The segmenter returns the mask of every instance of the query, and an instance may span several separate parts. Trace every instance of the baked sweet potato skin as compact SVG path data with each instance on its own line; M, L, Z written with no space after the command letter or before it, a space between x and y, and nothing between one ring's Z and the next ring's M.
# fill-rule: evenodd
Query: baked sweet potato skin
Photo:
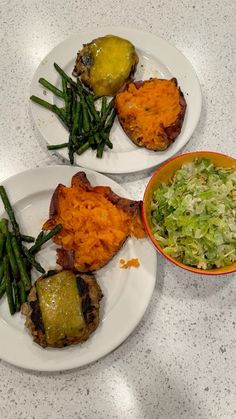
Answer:
M133 215L139 211L141 207L141 201L136 201L123 198L114 193L110 187L98 186L92 187L85 173L86 172L77 172L72 178L71 183L71 187L82 187L86 191L91 191L96 190L97 192L101 191L102 194L113 204L131 215ZM50 204L49 213L49 217L51 218L55 217L58 213L60 196L63 192L64 185L59 184L56 188L53 194Z
M136 81L126 84L123 90L116 95L115 102L115 106L120 124L127 135L138 147L145 147L151 150L158 151L162 151L168 148L174 141L181 131L184 120L187 105L183 94L177 83L177 79L173 78L171 80L159 79L152 79L144 81ZM166 103L166 109L163 110L163 103ZM157 91L162 91L162 95Z
M81 272L90 272L99 269L107 263L119 250L130 235L134 235L138 238L146 237L140 215L141 201L135 201L123 198L112 191L110 187L100 186L92 187L84 172L79 172L73 176L70 189L61 184L57 186L52 197L49 212L49 218L43 226L44 230L50 230L58 223L62 223L62 228L52 240L61 246L57 251L57 263L65 269L74 269ZM79 212L75 214L69 220L70 214L64 215L69 209L65 207L65 203L71 198L74 190L78 196L78 200L84 200L80 207L79 211L83 211L83 204L86 208L86 217L91 217L91 220L84 219L80 228L76 227L76 219L78 222ZM75 211L76 203L71 210L71 214ZM92 208L88 213L87 209L88 205ZM102 226L98 225L101 219ZM84 225L88 223L89 229ZM96 213L98 216L98 221L96 218Z

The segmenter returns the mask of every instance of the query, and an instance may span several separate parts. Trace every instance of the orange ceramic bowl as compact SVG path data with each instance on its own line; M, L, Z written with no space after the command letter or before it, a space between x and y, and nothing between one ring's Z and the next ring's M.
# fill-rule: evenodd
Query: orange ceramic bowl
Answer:
M232 273L236 271L236 262L228 266L220 268L205 270L186 265L176 260L165 253L153 236L152 231L152 226L150 214L150 208L153 192L162 183L166 183L171 180L174 174L184 163L193 161L197 157L207 158L212 161L215 166L234 168L236 169L236 159L220 153L207 151L197 151L178 156L168 161L159 167L153 174L147 186L144 194L142 210L142 216L145 228L149 237L157 250L170 261L176 265L184 269L194 273L210 275L216 275Z

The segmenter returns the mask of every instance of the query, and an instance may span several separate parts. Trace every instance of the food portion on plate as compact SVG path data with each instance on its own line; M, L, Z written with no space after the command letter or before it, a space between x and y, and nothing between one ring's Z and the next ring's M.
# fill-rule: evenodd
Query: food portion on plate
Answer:
M4 186L0 185L0 196L9 219L4 218L0 219L0 300L6 293L10 314L12 315L20 311L21 304L25 302L31 286L32 280L32 268L34 268L41 273L45 273L44 269L41 265L35 258L37 252L41 249L43 245L51 239L54 234L60 230L61 225L55 225L53 229L48 233L46 235L43 230L39 234L36 239L34 237L22 234ZM26 243L34 243L31 247L27 248Z
M73 74L75 77L81 77L82 82L93 91L96 95L103 96L114 96L124 84L131 79L135 72L139 59L134 47L130 41L120 37L112 35L108 35L93 40L87 44L84 44L82 49L78 52Z
M71 186L58 185L52 195L49 211L50 218L43 223L42 230L36 239L22 234L18 223L4 187L0 185L0 195L12 226L10 228L8 220L4 218L0 220L0 299L6 294L9 308L12 315L20 311L26 318L25 325L32 336L35 343L44 348L49 347L59 348L80 343L86 341L99 325L99 308L102 292L94 274L114 257L128 238L132 235L137 238L144 238L146 234L142 223L140 211L141 202L127 199L118 195L108 186L92 186L84 172L78 172L72 177ZM51 265L47 274L44 268L35 258L36 254L48 240L55 236L54 242L60 246L53 251L55 264ZM140 266L139 259L133 258L122 264L123 268ZM32 273L32 267L43 274L32 284L36 272ZM62 268L57 269L56 263L56 253L58 265ZM27 242L33 244L26 247ZM117 266L118 272L121 267Z
M80 155L90 148L95 151L98 158L102 157L105 147L113 148L110 138L110 132L114 122L116 115L113 104L113 100L107 101L107 97L103 97L100 110L96 108L96 101L100 98L88 91L78 77L77 82L70 77L54 62L54 67L61 78L62 91L43 78L38 79L40 84L52 92L58 97L64 101L62 108L50 103L34 95L30 97L32 101L56 114L69 133L68 142L47 146L48 150L56 150L64 148L68 148L68 156L71 164L74 164L74 154Z
M128 269L132 267L135 268L139 268L140 264L139 260L137 259L139 258L134 258L127 260L127 261L123 259L120 259L120 268L123 269Z
M57 263L65 269L75 269L81 272L87 272L97 270L109 262L118 251L131 234L138 238L143 238L145 234L140 215L141 202L129 200L121 197L114 193L110 187L100 186L92 187L84 172L78 172L72 179L70 187L59 184L54 193L51 201L49 218L44 224L43 228L47 230L52 230L58 224L62 225L60 232L54 236L53 241L60 246L57 250Z
M26 325L36 343L43 347L54 347L59 348L86 341L96 329L99 323L99 304L102 297L102 292L93 274L75 274L74 272L66 270L60 271L50 271L45 275L36 280L30 291L27 302L23 304L21 311L26 317Z
M226 267L232 265L236 262L236 172L235 167L220 167L207 158L195 158L194 160L183 164L174 174L172 179L168 183L163 182L157 188L153 187L150 209L150 223L153 237L166 255L183 264L207 271L212 269Z
M71 164L74 164L74 154L79 156L89 149L96 151L96 157L101 158L104 151L113 148L110 135L117 111L118 121L126 134L135 145L155 151L164 151L171 145L181 132L184 120L187 104L175 77L169 80L153 78L139 81L132 81L138 64L139 58L134 46L129 40L113 35L106 35L95 39L86 44L79 50L73 71L74 79L67 75L59 65L54 62L54 67L61 77L62 88L53 85L40 76L39 83L65 102L62 107L52 104L34 95L30 99L39 105L55 113L69 132L69 138L67 142L59 144L50 144L47 149L51 150L68 149L68 156ZM107 95L114 97L108 99Z
M183 124L186 108L186 102L183 94L177 84L177 80L174 78L170 80L152 78L154 79L143 81L135 81L127 84L124 90L117 94L115 100L115 106L120 124L128 136L134 143L140 147L145 147L150 150L162 151L169 147L179 134Z

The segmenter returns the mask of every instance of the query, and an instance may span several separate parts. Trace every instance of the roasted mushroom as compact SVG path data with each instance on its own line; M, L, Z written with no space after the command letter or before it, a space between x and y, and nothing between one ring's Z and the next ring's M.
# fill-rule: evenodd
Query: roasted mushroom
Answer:
M32 334L34 341L43 347L62 347L82 342L87 340L93 331L97 328L99 321L99 304L102 294L94 276L90 274L76 274L71 271L66 270L62 271L49 271L47 275L39 278L32 287L28 297L28 302L22 305L22 312L26 317L26 326Z
M138 56L132 43L125 39L112 35L108 35L103 37L98 38L87 44L84 44L83 48L78 52L73 74L74 76L78 77L80 76L83 83L89 87L95 94L100 96L113 95L124 85L124 83L131 79L136 69L138 61Z

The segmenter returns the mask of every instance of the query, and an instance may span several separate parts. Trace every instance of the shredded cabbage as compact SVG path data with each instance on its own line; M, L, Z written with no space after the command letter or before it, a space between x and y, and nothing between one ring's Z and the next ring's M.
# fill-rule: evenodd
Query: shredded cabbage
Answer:
M175 173L170 183L159 186L153 193L151 208L151 218L153 226L153 234L158 243L168 255L185 264L204 269L218 268L229 265L236 261L236 170L227 168L215 167L210 160L202 158L185 164Z

